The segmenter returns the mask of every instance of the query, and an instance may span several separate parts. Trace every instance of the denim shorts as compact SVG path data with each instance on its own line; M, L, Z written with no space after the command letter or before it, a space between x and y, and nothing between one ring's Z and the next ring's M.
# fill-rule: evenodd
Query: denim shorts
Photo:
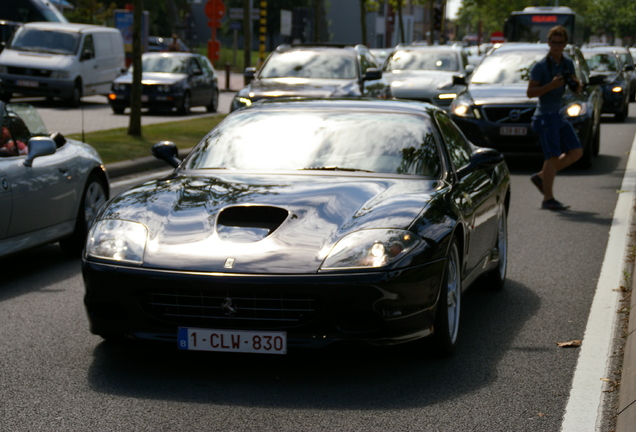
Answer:
M554 114L544 114L533 117L531 127L537 134L546 160L554 157L558 157L562 154L577 148L581 148L581 144L572 125L560 113Z

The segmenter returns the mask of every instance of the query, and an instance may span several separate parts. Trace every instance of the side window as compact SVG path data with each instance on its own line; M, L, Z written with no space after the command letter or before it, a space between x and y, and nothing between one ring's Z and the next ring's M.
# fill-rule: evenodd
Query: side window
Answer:
M372 67L376 67L378 66L374 63L376 62L371 61L365 53L361 53L360 56L361 75L365 74L367 69Z
M95 49L94 45L93 36L89 34L85 36L82 46L81 54L83 57L85 52L89 52L91 56L87 58L94 58L95 56Z
M473 145L467 140L459 129L445 113L438 112L436 114L436 118L439 124L448 152L449 156L454 167L457 170L465 166L469 163L471 155L474 149Z
M200 58L199 61L205 74L209 75L213 75L214 73L214 69L206 58Z
M189 61L188 70L189 68L189 73L192 73L197 69L201 71L202 71L202 69L198 62L195 58L191 58Z

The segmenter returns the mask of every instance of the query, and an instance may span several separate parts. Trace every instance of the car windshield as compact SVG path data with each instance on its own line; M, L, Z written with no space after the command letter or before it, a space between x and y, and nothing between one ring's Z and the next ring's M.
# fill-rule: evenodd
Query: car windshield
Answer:
M299 50L279 53L272 55L263 67L259 75L260 78L282 78L287 77L310 78L337 79L355 79L357 75L356 68L356 56L350 53L340 53L333 50L303 51Z
M146 56L142 57L142 72L169 73L174 73L183 74L187 73L187 58L183 56L157 55L153 55L151 56ZM132 66L129 71L132 72Z
M620 68L616 56L612 54L600 53L592 54L594 53L585 52L584 55L586 61L591 71L600 72L617 72Z
M356 112L338 111L322 112L302 110L279 110L258 111L244 110L230 116L208 135L193 152L186 163L185 169L225 169L271 171L303 170L364 171L381 173L404 174L438 177L441 171L438 151L430 121L414 115L373 112Z
M417 50L398 50L389 58L385 67L386 71L407 70L457 71L459 70L459 64L457 56L455 52L435 49L427 50L419 49Z
M13 114L20 118L30 136L48 136L48 131L42 119L36 109L32 105L24 103L11 103L6 105L6 111L9 115Z
M484 58L472 75L470 81L473 84L508 84L523 83L529 81L530 70L534 63L540 60L546 56L547 52L533 50L529 51L516 51L496 52Z
M60 31L53 31L30 28L23 27L16 32L8 48L23 51L69 55L73 55L77 52L80 40L80 35L76 33Z

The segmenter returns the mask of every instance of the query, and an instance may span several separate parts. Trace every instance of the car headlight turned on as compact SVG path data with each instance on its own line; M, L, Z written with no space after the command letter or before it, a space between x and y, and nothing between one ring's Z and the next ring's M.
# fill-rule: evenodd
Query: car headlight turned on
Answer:
M370 229L352 233L339 240L329 253L321 266L321 270L366 269L383 267L402 258L423 241L419 236L409 231L397 229Z
M472 107L472 100L464 94L456 97L451 104L450 109L451 113L459 117L476 118L475 111Z
M138 265L142 264L148 234L147 229L144 225L134 222L119 220L112 220L108 219L96 222L91 229L87 238L86 251L87 256L99 259L108 260Z
M620 93L624 91L623 87L619 86L615 86L610 90L614 93Z
M567 117L577 117L585 115L588 111L587 108L587 104L583 103L576 102L569 105L564 108L564 112Z
M235 100L237 104L241 107L246 106L251 106L252 104L252 100L248 98L244 97L236 97Z

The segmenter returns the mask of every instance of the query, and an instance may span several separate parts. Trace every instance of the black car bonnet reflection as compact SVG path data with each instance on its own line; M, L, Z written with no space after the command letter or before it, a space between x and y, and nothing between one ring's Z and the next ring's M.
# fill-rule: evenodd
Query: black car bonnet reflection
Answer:
M123 193L111 203L102 218L130 220L142 223L148 228L149 235L143 266L151 268L179 268L192 271L222 271L227 257L241 256L232 270L237 272L300 273L316 273L324 256L320 251L328 251L334 243L346 233L362 229L395 227L407 229L421 212L440 183L434 180L350 178L307 175L256 177L226 174L222 176L178 176L144 184ZM419 189L412 186L416 183L420 185ZM262 259L266 251L267 260Z

